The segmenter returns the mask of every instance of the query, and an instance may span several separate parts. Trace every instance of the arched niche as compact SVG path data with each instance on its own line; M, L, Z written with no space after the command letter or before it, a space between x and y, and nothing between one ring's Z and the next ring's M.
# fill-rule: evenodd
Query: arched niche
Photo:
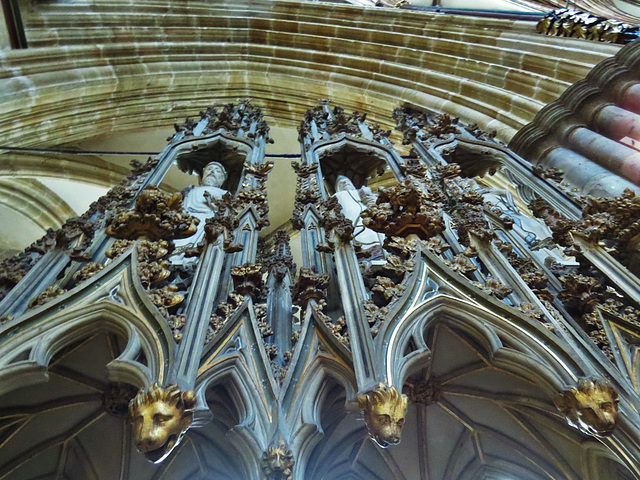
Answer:
M198 472L204 472L207 478L213 478L221 480L234 480L240 478L250 480L254 480L259 469L257 461L260 455L255 440L250 432L253 413L243 400L242 388L230 375L206 388L205 396L206 406L211 414L211 419L206 425L188 430L185 438L196 455L197 459Z
M110 331L99 331L78 337L53 351L47 366L48 378L46 382L23 386L0 397L0 471L2 480L26 480L45 479L92 480L106 478L127 478L129 466L136 464L136 452L131 440L130 429L126 418L129 400L137 393L137 387L129 384L113 382L106 367L124 354L129 341L123 335ZM152 470L142 463L141 475L134 478L151 478Z
M106 367L111 381L128 383L141 387L155 382L164 383L167 371L170 367L172 347L175 345L166 325L155 323L155 319L143 318L126 307L111 301L97 301L99 302L77 308L64 309L58 314L46 309L40 312L34 311L31 317L23 318L22 322L5 328L3 332L9 337L0 347L0 394L35 383L47 381L47 369L55 353L84 337L100 333L114 334L126 339L126 345L119 356L108 363ZM42 328L42 323L46 323L46 329Z
M406 380L403 389L410 399L402 443L391 452L407 478L426 478L454 480L487 480L497 478L540 479L584 479L584 459L595 439L586 436L569 426L557 411L545 381L541 377L545 370L535 366L536 358L511 353L506 341L498 351L491 351L485 338L461 324L445 319L430 322L424 330L425 343L432 353L431 361L412 371ZM601 445L609 455L593 459L593 468L605 468L603 463L615 458L613 452ZM606 478L619 479L636 478L618 461L621 475ZM410 458L420 460L411 463Z
M332 377L327 377L318 392L319 396L318 411L321 428L322 436L310 453L306 463L304 478L311 480L331 479L342 480L350 479L369 480L395 477L389 476L389 468L385 461L385 454L370 441L368 433L357 407L347 402L346 392L342 384Z
M216 478L232 480L239 478L250 480L259 480L260 467L259 462L262 454L268 446L271 424L267 403L272 400L264 397L262 388L255 383L257 380L248 368L245 358L238 354L231 353L220 358L198 377L195 389L198 400L195 425L187 433L197 447L201 457L198 461L201 469Z
M324 188L327 195L335 194L335 184L338 176L343 175L349 178L357 189L367 185L369 179L381 174L388 168L399 173L399 167L392 151L378 144L345 136L341 136L333 140L318 143L313 150L319 161L321 174L324 181Z
M227 179L221 188L234 194L239 188L242 177L243 178L245 161L250 160L252 151L256 147L251 142L222 133L218 133L211 136L188 140L178 144L178 148L175 154L175 160L178 168L185 173L195 173L201 178L203 168L209 163L214 161L222 164L227 172Z

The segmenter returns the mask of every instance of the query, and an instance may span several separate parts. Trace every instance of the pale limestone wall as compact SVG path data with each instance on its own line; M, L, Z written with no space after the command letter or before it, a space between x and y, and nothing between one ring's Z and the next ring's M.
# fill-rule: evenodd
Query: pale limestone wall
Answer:
M593 65L616 52L620 46L578 40L535 35L533 22L442 15L397 9L368 9L348 5L258 0L216 0L208 2L132 2L101 1L35 4L23 10L30 50L4 52L0 73L0 138L3 144L49 146L121 130L169 125L186 114L196 114L203 105L251 97L280 125L294 125L318 98L331 97L348 109L368 110L372 119L392 128L390 113L398 104L409 103L450 113L494 130L506 141L544 105L556 98L572 83L585 76Z

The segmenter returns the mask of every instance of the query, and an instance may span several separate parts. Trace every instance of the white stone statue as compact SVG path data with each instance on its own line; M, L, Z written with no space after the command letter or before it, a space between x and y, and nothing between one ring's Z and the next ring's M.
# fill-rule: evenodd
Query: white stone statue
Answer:
M201 182L201 186L189 186L183 190L183 207L186 212L200 220L195 234L187 238L174 240L175 246L179 253L171 258L172 263L179 263L185 257L181 251L195 246L203 239L206 220L214 215L215 200L220 200L227 191L221 188L227 178L227 174L223 165L215 161L207 164L202 171Z
M380 251L377 255L373 252L375 256L383 256L382 246L384 241L384 235L378 233L364 226L362 217L360 216L363 210L376 202L376 196L372 193L371 189L365 186L358 190L349 178L340 174L336 180L335 190L336 190L335 196L341 205L344 216L350 220L354 226L354 239L362 245L362 250L367 250L374 249Z
M575 262L565 256L562 252L554 243L551 238L552 234L548 227L539 220L523 214L517 206L511 193L503 190L491 189L483 192L484 200L498 207L508 216L513 220L512 230L516 234L531 248L532 255L538 259L538 261L549 266L553 262L565 265L576 266Z

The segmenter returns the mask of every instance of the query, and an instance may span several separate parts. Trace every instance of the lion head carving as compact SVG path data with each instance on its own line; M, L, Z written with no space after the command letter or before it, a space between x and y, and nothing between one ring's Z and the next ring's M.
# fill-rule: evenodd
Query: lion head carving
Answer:
M155 384L146 390L142 388L129 404L129 415L133 425L133 432L137 450L145 454L147 459L154 463L158 463L164 460L179 443L182 437L193 421L193 415L196 405L196 399L193 391L181 392L177 385L173 384L163 388Z
M399 443L401 438L402 428L404 424L408 402L407 396L398 392L394 387L389 387L383 384L379 384L377 388L358 397L358 404L364 415L364 419L371 436L381 447L385 448Z
M591 378L579 380L577 387L573 387L560 393L556 399L555 404L565 417L568 423L586 434L598 437L611 435L614 430L618 413L617 409L619 400L617 392L608 380Z
M292 451L287 448L287 444L282 440L276 445L272 445L268 447L267 451L263 453L261 467L263 480L292 480L293 476L292 470L294 465L293 455Z

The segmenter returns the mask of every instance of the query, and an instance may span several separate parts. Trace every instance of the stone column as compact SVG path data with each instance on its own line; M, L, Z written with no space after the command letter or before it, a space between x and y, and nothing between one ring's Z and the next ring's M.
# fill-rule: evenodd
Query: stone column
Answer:
M615 196L619 195L628 188L640 193L640 188L632 183L570 149L560 147L556 147L548 150L540 160L538 165L543 165L549 168L557 168L564 172L564 179L570 184L580 190L582 194L597 196Z
M573 150L602 166L612 172L617 173L636 185L640 185L640 152L594 132L583 126L579 126L567 129L559 129L562 131L567 131L565 143Z

